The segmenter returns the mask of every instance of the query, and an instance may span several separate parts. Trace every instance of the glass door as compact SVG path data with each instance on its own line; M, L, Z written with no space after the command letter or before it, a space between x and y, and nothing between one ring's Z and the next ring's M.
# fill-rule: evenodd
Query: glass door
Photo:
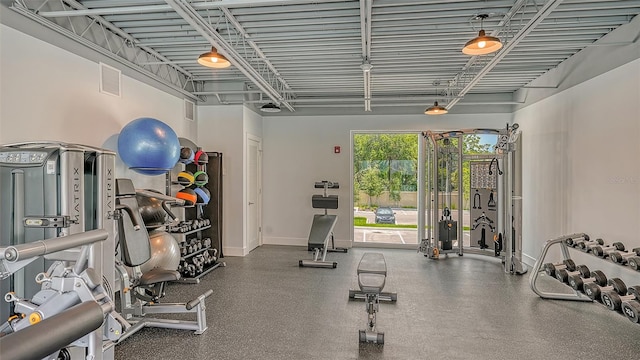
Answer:
M354 246L375 246L415 248L419 242L417 227L418 221L418 183L419 133L385 132L352 132L353 156L352 170Z

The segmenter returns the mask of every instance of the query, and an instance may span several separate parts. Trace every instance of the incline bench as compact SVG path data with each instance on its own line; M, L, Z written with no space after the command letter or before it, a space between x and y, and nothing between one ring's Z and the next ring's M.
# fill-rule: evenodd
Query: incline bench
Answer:
M379 303L385 285L387 273L386 262L383 254L379 253L365 253L362 257L358 266L357 272L360 291L349 290L349 299L362 298L366 300L366 307L368 315L367 330L359 330L359 343L370 342L380 344L384 344L384 332L376 332L376 312L378 311ZM397 293L385 293L389 300L395 302L397 299Z

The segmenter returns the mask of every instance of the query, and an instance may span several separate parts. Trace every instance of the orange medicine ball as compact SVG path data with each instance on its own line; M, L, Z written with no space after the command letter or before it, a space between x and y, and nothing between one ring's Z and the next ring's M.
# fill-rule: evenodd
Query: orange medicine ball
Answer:
M197 196L194 190L193 190L189 188L185 188L181 190L176 194L176 197L180 199L185 200L185 205L193 205L195 204L197 200Z

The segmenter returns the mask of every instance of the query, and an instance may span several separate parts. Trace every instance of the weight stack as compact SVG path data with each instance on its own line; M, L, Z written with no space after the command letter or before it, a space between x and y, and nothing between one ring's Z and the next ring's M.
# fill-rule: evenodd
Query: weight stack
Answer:
M440 220L438 226L439 224L439 230L438 239L441 243L441 250L453 250L453 240L457 240L457 221L447 219L445 220Z

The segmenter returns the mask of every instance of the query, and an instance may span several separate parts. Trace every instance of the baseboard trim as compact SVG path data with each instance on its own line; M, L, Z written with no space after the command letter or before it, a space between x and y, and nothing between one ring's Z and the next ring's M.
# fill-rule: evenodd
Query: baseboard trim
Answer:
M307 243L307 239L301 238L274 237L263 237L262 242L263 245L277 245L300 246L305 246Z
M307 246L308 239L304 238L298 238L276 237L263 237L262 245L276 245L299 246ZM352 242L349 240L343 240L335 239L334 242L336 247L348 248L352 248Z
M235 256L242 257L246 256L249 252L246 248L234 247L223 247L223 252L225 257L228 256Z
M522 261L527 265L532 268L537 260L537 259L533 257L528 255L529 254L522 253Z

